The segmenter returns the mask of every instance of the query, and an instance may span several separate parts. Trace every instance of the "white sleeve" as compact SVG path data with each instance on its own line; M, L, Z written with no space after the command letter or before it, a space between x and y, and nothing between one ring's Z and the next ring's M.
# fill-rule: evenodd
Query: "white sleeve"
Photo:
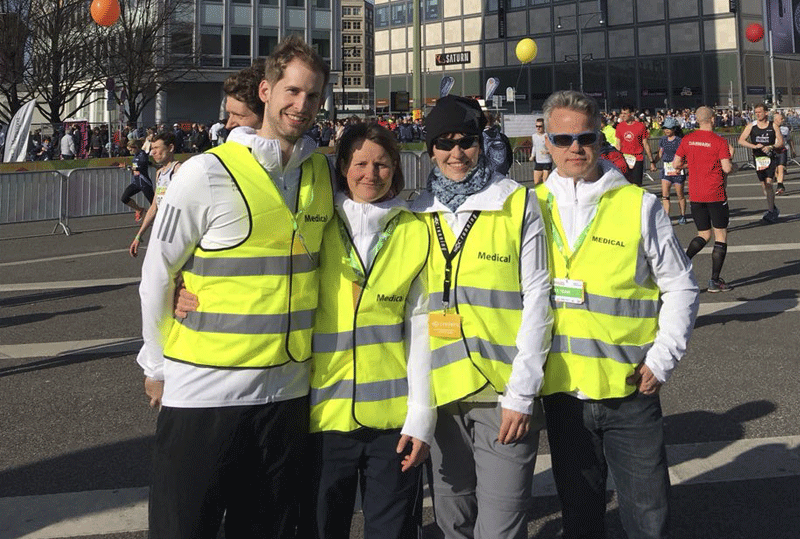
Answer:
M431 445L436 423L436 410L431 381L431 355L428 328L428 299L424 269L412 284L406 304L406 341L408 389L408 412L401 433L411 436Z
M656 197L650 194L645 194L642 207L642 244L647 270L660 291L661 306L658 317L658 328L654 343L646 355L645 363L661 383L667 382L673 370L685 354L699 307L699 289L692 270L692 265L675 235L669 217Z
M520 265L523 304L521 325L516 340L517 354L513 362L511 375L507 384L505 392L500 401L501 407L530 415L533 409L533 401L540 391L543 381L545 361L550 348L552 337L553 314L550 303L551 285L547 259L546 237L536 195L530 190L523 225Z
M175 286L175 278L200 241L208 226L208 216L211 200L207 169L202 159L195 158L188 161L176 172L160 206L154 222L143 266L140 293L142 313L142 329L144 344L136 359L144 371L145 376L163 381L163 347L172 325L173 298Z

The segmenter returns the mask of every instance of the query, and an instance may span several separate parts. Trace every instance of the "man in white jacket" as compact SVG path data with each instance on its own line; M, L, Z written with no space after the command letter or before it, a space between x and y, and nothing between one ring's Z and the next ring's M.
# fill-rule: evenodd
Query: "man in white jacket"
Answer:
M609 470L615 480L623 525L630 538L662 538L667 536L669 487L659 391L685 353L698 308L698 288L689 262L673 232L670 221L656 197L629 183L616 168L604 161L598 161L600 118L597 102L580 92L565 91L552 94L543 107L549 147L556 168L537 192L548 235L555 315L553 343L547 360L542 391L555 480L561 502L565 538L604 538L606 476Z
M144 262L141 293L144 345L137 359L145 373L145 390L153 407L161 407L155 438L153 481L150 493L150 538L215 539L225 514L225 536L231 538L294 537L296 522L296 502L302 486L297 482L308 424L309 363L313 314L317 298L317 259L323 228L333 214L330 174L325 156L314 155L315 143L303 137L319 110L330 71L320 57L298 36L286 38L267 60L266 75L258 90L264 105L264 121L259 131L244 127L233 130L228 143L188 160L175 176L154 223L154 233ZM179 272L200 298L200 309L179 322L172 319L174 281Z

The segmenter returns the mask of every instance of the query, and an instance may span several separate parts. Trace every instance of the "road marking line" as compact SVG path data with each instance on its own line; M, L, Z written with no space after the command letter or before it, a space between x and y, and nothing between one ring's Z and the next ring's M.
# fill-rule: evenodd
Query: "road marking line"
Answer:
M135 284L141 282L141 277L136 277L120 278L65 281L24 283L0 285L0 292L9 292L30 291L47 290L72 289Z
M777 244L747 245L729 245L727 249L727 253L756 252L766 252L792 250L800 250L800 243L781 243ZM711 254L712 250L710 249L704 249L697 254Z
M701 303L699 307L699 311L698 316L730 316L754 314L767 314L771 313L796 312L800 312L800 300L794 298L789 299L756 300L729 302Z
M148 487L133 488L0 498L0 514L4 514L4 525L0 532L0 539L47 539L143 531L148 529ZM701 484L800 476L800 436L778 437L676 445L667 446L670 480L673 486ZM537 456L533 492L535 497L555 496L556 492L551 467L550 454ZM614 490L613 481L609 478L608 490ZM423 504L429 507L432 503L427 496Z
M49 262L62 260L66 260L111 254L122 253L129 253L128 249L115 249L117 250L102 251L98 252L75 254L28 260L0 263L0 267L12 266L44 262ZM140 249L146 249L146 246L140 246Z
M73 355L81 353L112 353L125 352L136 353L141 349L143 342L141 338L129 338L125 339L107 339L42 343L19 344L15 345L0 345L0 359L27 359Z

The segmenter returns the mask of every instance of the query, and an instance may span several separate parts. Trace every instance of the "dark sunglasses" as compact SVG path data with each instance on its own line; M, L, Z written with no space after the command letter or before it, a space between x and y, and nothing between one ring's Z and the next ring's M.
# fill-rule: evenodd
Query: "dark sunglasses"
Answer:
M548 133L547 136L551 143L555 146L565 148L570 147L576 140L580 146L586 146L594 144L599 140L599 134L595 131L581 132L583 133L573 134L566 133L562 134L556 134Z
M479 137L476 135L469 135L458 139L437 138L434 142L434 147L439 150L444 151L449 151L454 149L457 144L462 150L467 150L473 146L477 142Z
M544 126L543 124L538 124L537 123L536 128L542 128L543 130Z

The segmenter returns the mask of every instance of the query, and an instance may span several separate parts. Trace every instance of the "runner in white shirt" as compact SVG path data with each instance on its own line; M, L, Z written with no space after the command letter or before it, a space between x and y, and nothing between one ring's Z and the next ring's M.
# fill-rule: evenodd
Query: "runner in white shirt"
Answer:
M536 131L532 136L532 141L531 156L529 161L535 161L534 172L534 185L541 183L547 179L550 170L552 170L552 159L549 152L546 147L545 142L546 137L543 118L536 119Z
M174 134L170 132L162 132L155 136L151 144L151 156L157 165L161 167L157 172L155 194L153 202L150 206L134 239L129 247L129 251L132 257L136 257L142 237L155 219L158 210L158 206L166 193L174 174L180 167L180 162L174 160L175 138Z

